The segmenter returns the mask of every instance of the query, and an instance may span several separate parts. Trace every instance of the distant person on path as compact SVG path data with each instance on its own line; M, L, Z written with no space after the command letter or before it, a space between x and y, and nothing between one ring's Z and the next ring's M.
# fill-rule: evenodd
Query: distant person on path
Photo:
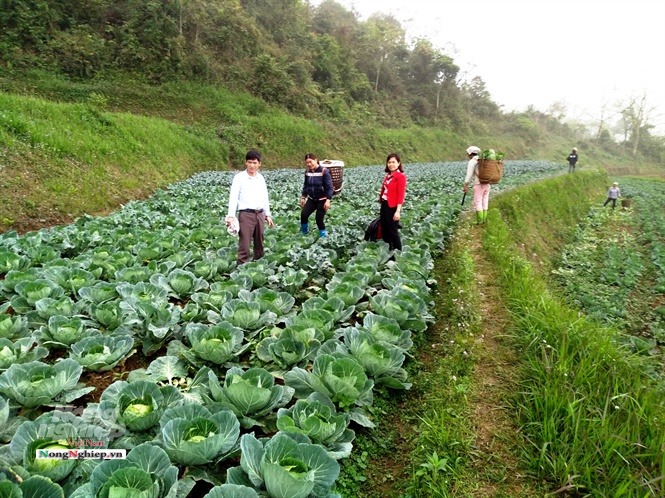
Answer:
M469 184L473 184L473 205L476 215L476 223L479 224L486 222L487 218L490 187L490 183L481 183L478 178L478 157L481 151L477 146L470 146L465 150L469 159L467 166L467 170L463 188L464 193L468 192Z
M571 152L567 158L569 164L569 168L568 172L570 173L575 171L575 167L577 163L578 159L578 157L577 148L574 147Z
M380 214L382 239L388 244L391 250L402 250L402 244L398 229L402 228L400 222L402 206L404 202L406 191L407 180L399 154L392 153L387 156L385 170L386 174L383 181L379 195L379 202L381 203Z
M248 262L250 251L250 242L253 241L253 252L254 260L260 259L264 253L263 243L264 239L264 223L267 222L269 227L275 226L270 212L268 192L264 177L258 172L261 165L261 154L255 150L249 150L246 155L245 162L246 170L236 174L232 182L229 198L226 225L230 226L236 222L236 210L238 211L237 224L239 228L239 238L237 260L238 265Z
M612 209L615 209L617 200L621 195L618 182L614 182L612 186L608 191L607 198L603 206L604 208L611 200L612 204Z
M309 152L305 157L306 168L300 202L301 209L300 218L302 235L307 234L309 226L308 220L312 213L316 210L316 222L320 237L326 237L327 233L324 218L327 211L330 207L334 191L332 177L330 171L320 165L317 156Z

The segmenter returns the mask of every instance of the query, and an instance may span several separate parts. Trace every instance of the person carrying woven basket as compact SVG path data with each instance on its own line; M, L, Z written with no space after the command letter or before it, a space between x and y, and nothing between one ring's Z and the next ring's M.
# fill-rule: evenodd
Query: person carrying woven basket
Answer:
M469 159L465 178L463 188L464 193L468 192L469 184L473 184L473 206L476 213L476 224L484 223L487 219L489 193L490 193L490 183L481 183L478 178L478 157L481 151L479 147L475 146L470 146L465 150Z
M308 220L312 213L316 211L316 222L320 237L327 237L327 232L324 220L325 215L330 206L334 191L333 183L330 171L320 165L316 155L309 153L305 155L306 168L300 202L301 210L300 216L301 226L301 233L304 235L308 233L309 224Z

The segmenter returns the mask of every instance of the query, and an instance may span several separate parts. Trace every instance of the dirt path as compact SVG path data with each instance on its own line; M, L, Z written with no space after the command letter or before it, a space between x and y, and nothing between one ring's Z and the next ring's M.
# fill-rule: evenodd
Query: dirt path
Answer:
M517 387L515 380L517 376L517 358L508 336L511 324L509 313L501 296L498 279L493 266L487 259L480 240L483 227L473 226L464 234L474 262L478 305L480 318L480 334L477 338L475 347L476 361L473 374L473 389L469 398L470 410L474 415L474 425L476 433L474 467L479 478L478 487L473 497L507 497L534 496L519 471L515 448L519 429L514 423L512 409L509 405L509 398Z

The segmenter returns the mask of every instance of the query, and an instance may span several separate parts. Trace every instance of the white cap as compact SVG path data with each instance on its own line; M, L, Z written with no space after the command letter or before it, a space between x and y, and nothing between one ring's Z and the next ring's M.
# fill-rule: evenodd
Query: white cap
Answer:
M466 150L467 155L469 155L474 153L478 154L481 152L479 147L475 146L469 146Z
M618 182L614 182L613 185L616 186L618 185Z

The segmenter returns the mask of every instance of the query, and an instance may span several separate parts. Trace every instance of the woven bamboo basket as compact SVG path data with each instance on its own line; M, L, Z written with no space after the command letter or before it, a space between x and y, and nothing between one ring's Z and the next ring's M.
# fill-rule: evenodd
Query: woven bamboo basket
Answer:
M326 160L320 162L320 165L326 168L330 171L332 180L333 182L334 194L338 194L342 191L344 179L344 162L337 160L330 160L326 159Z
M621 206L625 208L631 207L632 203L632 199L630 198L625 198L621 199Z
M478 178L481 183L495 184L500 182L504 167L504 162L499 160L479 159L477 167L478 175L477 173Z

